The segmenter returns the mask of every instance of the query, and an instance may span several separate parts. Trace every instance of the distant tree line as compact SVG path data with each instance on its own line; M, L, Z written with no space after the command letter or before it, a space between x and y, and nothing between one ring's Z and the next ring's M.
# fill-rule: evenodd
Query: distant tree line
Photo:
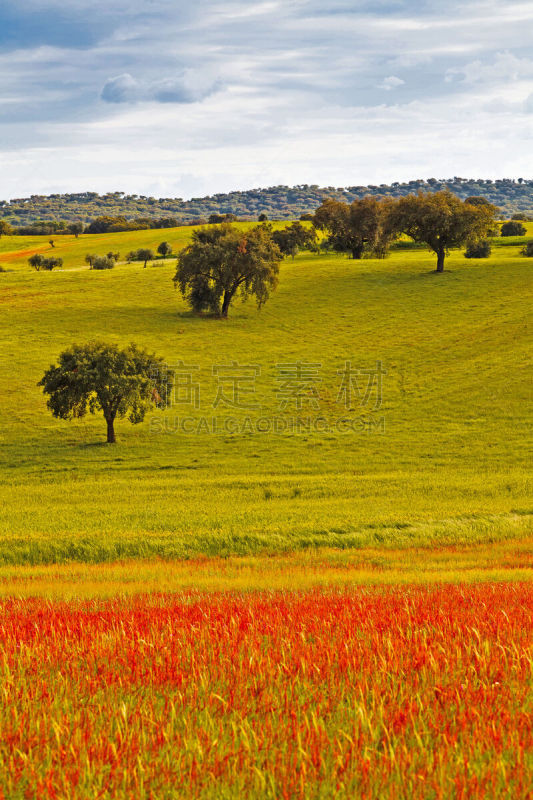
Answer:
M304 214L312 214L328 199L349 203L367 196L396 198L423 191L435 192L449 190L463 200L470 196L480 196L500 208L503 219L518 215L524 222L533 217L533 179L466 179L457 177L447 179L427 178L389 184L338 187L303 184L291 187L285 185L220 194L185 201L180 198L159 198L133 194L129 195L119 191L101 195L95 192L67 194L35 195L0 202L0 218L24 235L73 233L69 226L73 224L89 232L107 232L111 230L128 230L132 222L135 229L173 227L177 225L216 223L238 219L258 220L261 216L281 220L297 219Z
M443 272L446 255L453 249L465 247L465 258L488 258L491 252L490 238L498 235L497 208L481 196L469 196L464 201L447 190L439 192L420 192L397 198L367 196L349 203L327 198L314 214L301 215L305 218L275 231L262 214L260 225L243 231L224 218L222 223L202 226L193 231L191 243L177 254L177 267L174 282L194 310L225 317L235 295L239 294L244 298L254 294L260 307L276 286L279 263L285 257L295 257L300 250L328 250L349 254L354 260L366 257L385 258L393 245L408 245L405 236L417 245L429 248L437 256L436 273ZM162 241L157 248L157 255L147 247L128 252L126 262L141 261L146 269L149 261L168 258L173 254L169 241ZM84 259L92 270L112 269L120 257L119 253L108 252L105 256L88 253ZM520 220L510 220L501 226L501 236L523 237L527 230ZM31 267L50 270L63 264L61 259L46 258L40 253L29 258ZM530 256L533 248L526 244L522 251L523 255Z

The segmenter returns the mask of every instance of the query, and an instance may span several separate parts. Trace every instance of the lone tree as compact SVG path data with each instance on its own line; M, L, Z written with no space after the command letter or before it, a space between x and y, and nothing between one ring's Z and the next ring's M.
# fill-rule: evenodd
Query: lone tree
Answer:
M13 235L13 229L11 225L5 220L0 220L0 239L2 235Z
M434 193L422 193L404 196L397 201L391 212L393 224L400 231L411 237L415 242L424 243L437 254L437 273L444 272L445 255L453 248L459 248L472 241L477 241L488 235L494 225L495 207L489 204L475 205L462 201L448 190Z
M84 226L81 221L75 221L68 224L68 228L69 232L73 234L77 238L82 232L83 234Z
M195 230L192 235L192 243L179 253L177 268L173 281L196 312L208 311L226 319L231 302L238 293L245 300L251 295L255 296L259 308L267 301L271 290L276 288L278 281L279 265L283 257L278 245L273 241L271 226L264 223L245 232L229 224Z
M353 259L361 259L365 249L378 256L383 256L387 252L390 242L396 235L390 212L393 204L391 200L380 200L373 196L366 196L349 204L331 199L326 200L315 212L314 221L315 228L327 231L329 235L328 244L335 250L342 252L350 252Z
M85 259L85 263L89 264L91 270L93 267L94 261L99 257L95 254L86 254Z
M142 248L136 251L136 257L132 260L144 261L143 269L147 267L147 262L153 260L155 256L152 250L146 248Z
M65 419L82 418L88 413L102 412L107 424L107 443L116 443L114 424L116 417L123 418L126 414L133 424L140 423L149 409L155 406L163 408L170 404L170 390L172 386L172 372L168 370L163 360L132 344L121 350L115 345L98 342L91 342L84 345L75 345L59 354L59 365L52 365L45 373L38 385L43 387L43 392L48 395L47 405L55 417Z
M172 248L170 244L165 241L160 243L157 249L157 252L164 258L165 258L169 257L172 252Z

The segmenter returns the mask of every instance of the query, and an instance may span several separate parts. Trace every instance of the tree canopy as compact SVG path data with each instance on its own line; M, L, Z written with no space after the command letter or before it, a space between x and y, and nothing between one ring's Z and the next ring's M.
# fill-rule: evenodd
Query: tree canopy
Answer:
M378 257L385 254L391 241L395 235L395 230L391 222L390 208L394 201L368 196L357 200L350 204L334 200L326 200L317 210L314 216L314 224L316 228L327 231L329 235L329 243L333 249L343 252L350 252L354 259L361 259L366 249Z
M504 223L501 227L501 236L524 236L527 232L527 228L519 221L511 220Z
M38 271L42 270L47 271L51 271L55 268L59 268L63 266L63 258L48 258L40 254L33 254L28 260L29 265Z
M273 232L272 237L283 255L295 257L301 249L316 249L316 243L317 237L315 229L313 227L301 225L301 222L295 222L288 226Z
M193 232L191 244L180 252L174 282L195 311L208 311L226 318L231 302L238 293L243 299L254 296L260 308L267 300L271 291L275 289L278 281L279 264L283 257L277 244L273 241L271 226L264 223L247 231L239 230L227 222L219 226L199 229Z
M163 258L167 258L172 252L172 248L169 242L163 240L158 246L157 251Z
M414 241L424 243L437 254L437 272L443 272L445 257L450 249L463 246L469 242L481 239L488 235L493 226L496 211L495 207L489 204L474 205L468 202L464 202L448 191L433 193L421 193L400 198L391 210L391 223L400 231L411 237Z
M107 443L116 442L114 427L115 419L126 417L134 424L141 422L150 408L167 406L170 402L170 391L172 387L172 375L163 360L132 344L122 350L116 345L96 341L81 345L75 345L61 353L58 365L51 365L38 384L48 396L47 405L55 417L65 419L82 418L88 413L102 412L107 424Z

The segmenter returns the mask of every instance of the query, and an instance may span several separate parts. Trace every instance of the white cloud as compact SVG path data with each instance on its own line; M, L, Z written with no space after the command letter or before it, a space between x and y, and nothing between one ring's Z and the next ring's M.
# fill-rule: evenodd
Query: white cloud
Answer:
M475 60L459 67L448 68L445 78L448 83L458 78L465 83L478 83L482 82L497 83L508 81L516 81L523 78L533 78L533 60L526 58L519 58L509 51L498 53L492 63Z
M390 91L400 86L405 84L404 80L396 76L388 76L381 81L381 83L377 84L377 88L382 89L386 91Z
M185 70L178 78L166 78L149 83L136 80L128 72L107 80L101 92L101 99L108 103L120 104L125 103L132 104L142 102L175 103L193 103L204 99L221 87L220 82L207 81L205 77L190 70Z
M196 194L269 183L314 182L340 185L402 179L425 174L510 174L529 156L533 99L530 35L533 7L530 1L502 3L498 0L358 0L258 0L196 0L192 3L163 0L70 0L62 17L92 31L90 43L82 46L39 30L39 44L20 38L0 49L1 196L19 196L37 191L121 188L145 194L153 186L166 186L158 193ZM65 8L64 0L27 0L32 9ZM53 31L56 17L45 14ZM6 3L21 12L15 0ZM0 8L0 41L3 32Z

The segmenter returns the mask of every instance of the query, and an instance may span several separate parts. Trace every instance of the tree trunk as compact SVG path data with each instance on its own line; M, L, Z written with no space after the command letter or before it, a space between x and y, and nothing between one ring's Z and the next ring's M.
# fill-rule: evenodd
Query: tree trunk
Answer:
M435 270L439 273L444 271L445 252L444 248L439 248L437 251L437 270Z
M362 257L364 246L358 245L360 246L354 247L352 249L352 258L355 259L361 259Z
M114 419L107 419L107 443L116 443L116 440L114 428Z
M224 295L221 311L221 315L223 318L227 318L228 312L232 297L227 290Z

